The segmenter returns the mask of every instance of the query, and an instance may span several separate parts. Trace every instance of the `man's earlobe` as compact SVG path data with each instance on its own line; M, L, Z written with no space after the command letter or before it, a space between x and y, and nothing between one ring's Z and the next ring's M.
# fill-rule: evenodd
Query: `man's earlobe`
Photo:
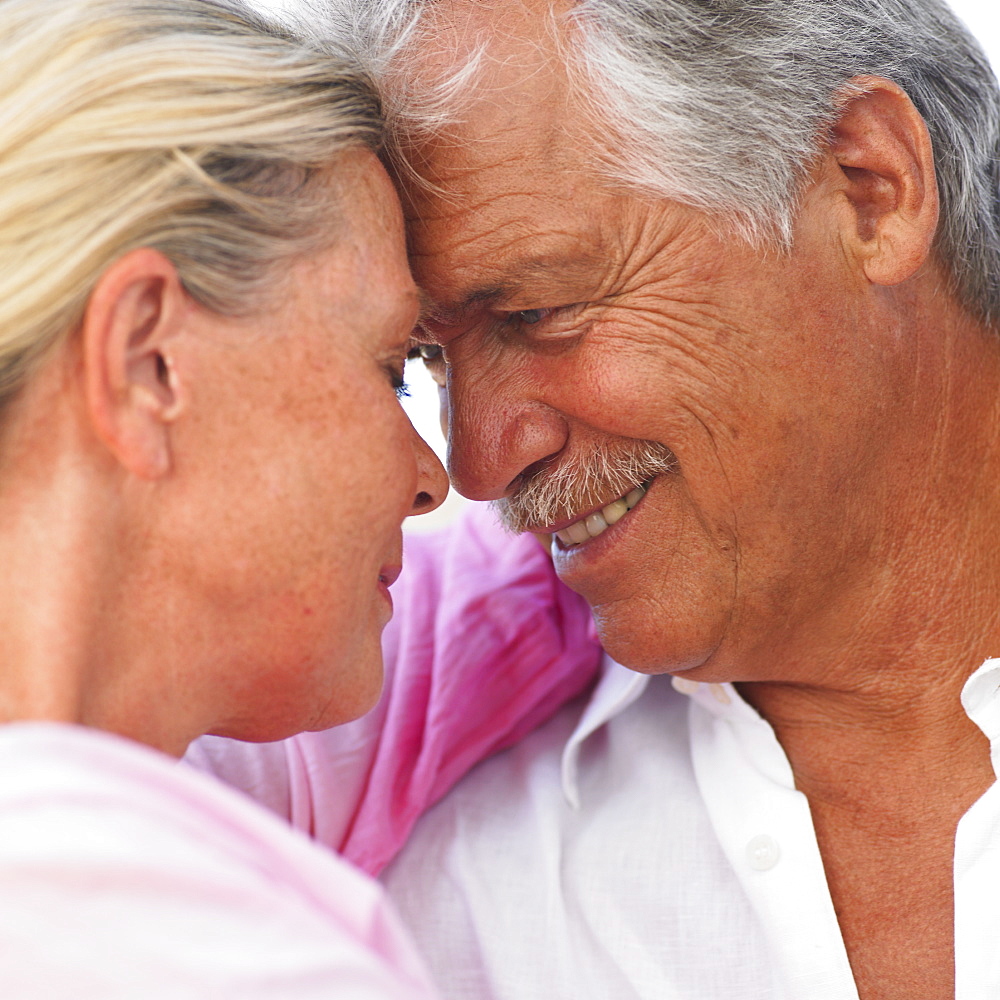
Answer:
M832 131L830 151L839 169L843 190L852 211L855 231L848 236L869 280L880 285L896 285L913 276L929 259L937 230L939 207L933 149L925 122L907 95L893 82L877 77L858 77L850 82L861 94L851 93L844 98L840 117Z
M143 478L157 478L171 469L170 426L183 409L183 392L170 356L184 325L187 297L173 264L160 252L145 248L128 253L105 270L88 302L82 324L81 335L88 412L95 433L123 467Z

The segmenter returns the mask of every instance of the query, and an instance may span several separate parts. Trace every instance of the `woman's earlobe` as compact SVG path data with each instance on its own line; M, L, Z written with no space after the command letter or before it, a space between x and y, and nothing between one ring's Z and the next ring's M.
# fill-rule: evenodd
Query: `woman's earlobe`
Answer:
M939 205L933 149L925 122L906 93L891 81L876 77L858 77L851 81L851 91L843 98L840 116L832 130L830 149L839 169L843 191L852 212L853 231L846 236L869 281L881 285L896 285L914 276L929 259L937 232Z

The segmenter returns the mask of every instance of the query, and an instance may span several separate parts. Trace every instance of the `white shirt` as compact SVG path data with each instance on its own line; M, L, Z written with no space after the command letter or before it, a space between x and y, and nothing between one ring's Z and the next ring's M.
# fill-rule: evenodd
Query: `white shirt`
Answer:
M242 796L148 748L108 734L72 726L38 723L0 725L0 995L6 1000L384 1000L430 1000L433 993L421 963L377 884Z
M795 789L790 765L770 726L731 687L640 676L610 662L592 698L574 703L525 742L480 766L425 817L384 879L447 998L469 1000L856 1000L857 992L830 897L806 797ZM959 823L955 859L957 997L961 1000L1000 999L1000 786L994 784ZM1000 660L991 660L971 677L963 693L963 707L991 741L994 769L1000 768Z

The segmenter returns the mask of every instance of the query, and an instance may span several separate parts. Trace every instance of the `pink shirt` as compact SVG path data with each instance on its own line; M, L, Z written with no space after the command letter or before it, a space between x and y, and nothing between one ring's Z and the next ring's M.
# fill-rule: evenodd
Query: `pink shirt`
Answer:
M23 723L0 726L0 996L13 1000L165 1000L429 1000L435 995L421 964L379 888L350 865L318 847L239 794L147 747L93 729L45 723Z

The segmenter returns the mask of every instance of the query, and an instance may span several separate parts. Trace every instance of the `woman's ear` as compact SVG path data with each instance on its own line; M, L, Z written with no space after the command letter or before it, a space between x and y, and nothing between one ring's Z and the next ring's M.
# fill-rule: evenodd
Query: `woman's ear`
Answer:
M929 258L937 230L939 207L933 149L926 124L905 92L889 80L864 75L851 80L852 92L844 99L839 120L833 128L830 152L839 169L838 178L853 215L853 232L847 234L855 259L859 259L869 281L879 285L896 285L913 276Z
M128 253L106 268L89 299L82 323L81 340L87 409L96 435L123 466L139 477L150 479L165 475L171 464L169 426L183 411L184 391L171 360L172 350L184 330L189 301L173 264L159 251L143 248Z

